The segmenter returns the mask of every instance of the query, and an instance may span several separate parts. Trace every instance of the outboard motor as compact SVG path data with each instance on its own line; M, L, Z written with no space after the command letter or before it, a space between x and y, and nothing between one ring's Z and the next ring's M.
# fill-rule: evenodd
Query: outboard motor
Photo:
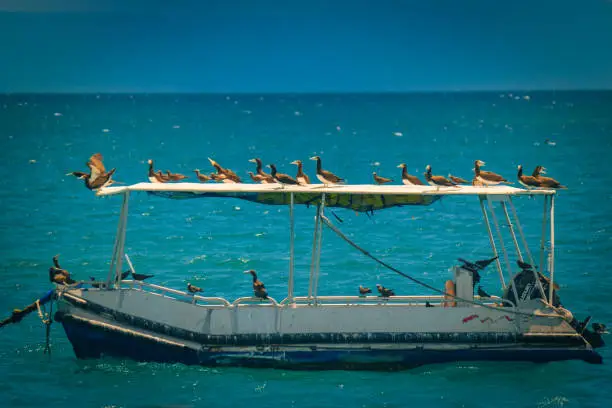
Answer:
M521 261L517 261L521 271L515 275L510 283L507 287L505 292L503 298L512 302L516 305L527 302L534 299L542 299L542 295L537 285L536 276L537 276L542 286L546 297L549 293L550 287L550 280L539 272L535 272L532 266ZM557 295L558 285L554 284L552 304L553 306L557 307L561 306L559 296ZM516 289L519 299L516 299L513 288L513 285Z

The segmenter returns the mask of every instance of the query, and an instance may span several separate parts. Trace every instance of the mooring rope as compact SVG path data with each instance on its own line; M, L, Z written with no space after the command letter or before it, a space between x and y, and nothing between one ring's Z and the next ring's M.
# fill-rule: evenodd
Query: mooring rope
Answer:
M414 282L415 283L433 291L446 297L452 298L456 300L476 305L493 310L500 311L499 307L490 306L483 303L472 300L462 298L434 287L426 283L403 272L373 255L369 252L355 243L343 233L335 226L331 222L325 215L321 215L321 219L324 224L350 245L359 251L379 264L392 271ZM512 314L528 316L534 316L533 313L522 312L513 308L506 311ZM543 315L546 317L559 317L557 316L551 316Z

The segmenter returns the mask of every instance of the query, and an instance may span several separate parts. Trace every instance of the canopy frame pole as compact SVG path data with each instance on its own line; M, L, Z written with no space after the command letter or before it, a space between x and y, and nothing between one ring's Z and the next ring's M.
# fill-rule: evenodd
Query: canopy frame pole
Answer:
M320 216L320 208L321 204L319 203L316 208L315 223L313 237L312 252L310 270L309 282L308 297L309 301L312 300L313 294L314 275L315 271L316 255L317 244L319 237L319 225L321 221Z
M523 258L520 249L519 245L513 226L512 222L507 209L505 200L502 205L504 212L513 240L517 253L519 260L523 262ZM514 211L515 220L524 245L528 256L532 266L533 266L533 260L527 246L525 238L523 234L522 229L519 222L515 212ZM539 279L536 271L532 267L532 270L536 284L544 301L548 301L546 295L542 285ZM512 204L510 197L507 198L511 206ZM514 210L513 205L511 208Z
M110 268L106 281L106 288L110 288L113 272L117 279L116 282L116 286L119 287L121 278L121 270L124 253L126 229L128 209L129 197L130 192L128 190L123 193L123 200L120 213L114 247Z
M521 238L522 243L525 251L529 260L530 264L535 267L535 262L526 240L522 227L520 223L516 209L511 198L509 197L508 203L512 212L513 217L515 221L517 229Z
M313 290L314 296L314 301L315 305L318 304L318 286L320 275L320 262L321 254L322 240L323 224L321 220L324 214L325 204L325 193L322 193L321 205L319 209L319 219L320 221L318 225L319 229L318 234L319 236L317 244L317 249L315 269L314 286Z
M546 229L547 218L548 202L548 196L544 196L544 204L542 224L542 233L540 243L540 256L539 271L544 274L544 255L545 251Z
M290 194L290 205L289 209L290 227L290 252L289 269L288 292L288 298L289 302L293 302L294 292L294 194L292 191Z
M554 196L551 195L550 200L550 239L549 262L550 283L549 286L549 296L550 304L552 304L554 300L553 296L554 286L554 235L555 231L554 224Z
M494 256L496 257L495 262L498 272L501 284L502 284L502 289L506 289L506 286L501 265L501 264L493 236L489 220L486 209L483 202L484 200L488 200L488 196L484 196L480 195L480 204L487 230L490 243Z
M493 205L490 199L487 197L487 202L496 231L498 236L500 248L501 248L504 259L504 262L506 265L509 281L511 284L513 278L511 265L509 259L508 254L505 247L503 237L501 231ZM512 284L511 287L516 300L518 301L519 297L517 292L516 285Z

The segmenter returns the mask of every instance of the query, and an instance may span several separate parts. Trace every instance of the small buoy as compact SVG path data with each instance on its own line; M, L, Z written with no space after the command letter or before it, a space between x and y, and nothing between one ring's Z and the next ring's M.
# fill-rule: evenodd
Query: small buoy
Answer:
M393 135L397 137L402 137L403 135L403 133L398 131L399 132L393 132Z

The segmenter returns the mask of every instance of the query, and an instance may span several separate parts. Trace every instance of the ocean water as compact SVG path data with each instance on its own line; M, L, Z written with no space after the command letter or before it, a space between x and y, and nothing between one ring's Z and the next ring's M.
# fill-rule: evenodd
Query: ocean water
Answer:
M612 218L612 92L487 93L322 95L0 95L0 275L0 318L36 299L51 287L46 276L53 255L59 252L61 264L78 278L104 277L108 272L120 202L117 197L97 198L67 172L86 169L85 162L92 153L102 152L107 168L117 167L116 179L129 184L147 180L147 159L154 159L157 167L191 175L195 167L209 172L208 156L248 178L252 156L277 165L280 172L295 173L290 161L302 159L307 173L314 177L314 162L306 160L315 153L322 157L324 167L354 183L370 183L372 171L400 180L399 162L406 162L410 172L421 175L429 163L435 174L471 177L474 159L485 160L488 168L515 181L517 164L523 164L529 173L539 163L548 168L549 174L570 188L556 197L556 275L563 303L580 319L592 314L594 321L612 324ZM115 359L77 361L59 323L51 327L52 356L43 354L44 328L33 314L20 323L0 329L0 406L25 406L226 407L253 405L293 407L397 407L420 406L483 407L500 404L522 407L608 406L611 396L610 348L600 349L605 364L596 366L577 361L543 364L521 363L460 363L428 366L401 372L296 371L198 367L144 363ZM286 296L288 263L288 209L228 199L173 201L137 193L131 199L126 248L139 272L155 273L152 282L183 290L188 282L204 287L206 294L233 298L250 294L250 280L242 271L255 268L275 299ZM456 258L481 259L491 254L477 199L448 197L428 207L393 208L367 216L338 208L336 225L359 244L400 269L442 289ZM364 258L331 232L324 231L319 294L355 294L358 284L372 287L379 282L401 294L427 294L426 290ZM307 291L314 208L296 209L296 295ZM541 231L542 199L515 199L532 252L537 253ZM499 295L500 284L494 267L483 274L483 288Z

